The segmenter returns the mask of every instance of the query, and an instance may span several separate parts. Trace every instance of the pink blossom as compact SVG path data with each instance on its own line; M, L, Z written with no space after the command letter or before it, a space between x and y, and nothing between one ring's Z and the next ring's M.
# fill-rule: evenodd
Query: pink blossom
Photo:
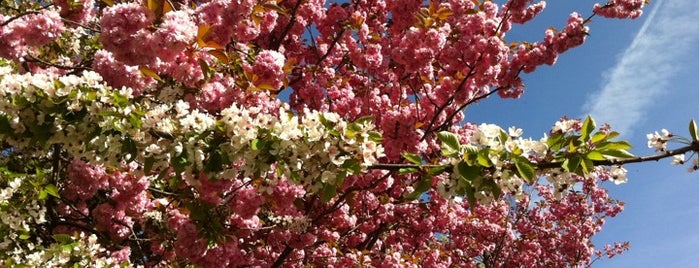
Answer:
M244 187L233 193L234 197L231 201L230 206L233 211L237 214L244 218L248 218L253 216L258 213L259 210L264 201L264 199L256 189L251 187Z
M187 12L183 11L174 11L166 13L163 17L162 21L155 32L153 34L150 45L154 52L160 60L167 62L173 61L181 53L185 50L189 44L193 42L197 32L197 26Z
M120 210L109 204L104 203L99 205L94 209L92 211L91 215L94 219L96 228L100 231L108 233L111 238L117 240L125 240L131 233L130 228L134 222L131 217L126 216L124 210Z
M135 66L130 66L116 60L111 52L100 50L95 53L93 64L95 71L100 74L106 83L115 88L128 87L134 90L134 96L138 96L147 91L157 82L154 79L145 75Z
M98 190L103 189L108 186L108 180L104 168L100 166L93 166L79 160L73 160L68 167L68 178L65 189L64 189L62 194L69 200L76 201L80 200L85 201L95 196Z
M502 12L506 12L507 14L511 16L511 21L519 24L523 24L531 20L544 10L546 6L546 2L542 1L526 6L532 1L524 0L515 0L513 1L509 1L508 4L504 7Z
M112 259L118 264L124 263L128 263L130 258L131 252L131 248L127 246L125 246L119 250L111 252L110 257Z
M593 12L598 15L609 18L630 18L634 19L640 17L642 14L642 9L647 1L645 0L612 0L603 5L599 4L595 4L593 8Z
M149 47L151 36L148 27L153 23L155 16L152 11L142 5L135 3L121 3L105 9L100 20L102 31L100 35L100 40L106 50L113 53L114 58L129 65L141 65L150 63L154 60L156 56L152 51L153 47Z
M6 25L0 27L0 56L12 59L18 60L24 56L30 48L44 45L60 37L61 33L66 29L58 12L54 10L47 9L34 13L26 14L18 18L13 20ZM5 22L13 18L9 16L0 15L0 21Z
M278 52L270 50L264 50L258 54L256 59L252 67L251 72L257 75L258 79L254 82L256 86L265 85L273 89L277 89L282 87L284 74L283 69L285 63L285 59L284 55Z

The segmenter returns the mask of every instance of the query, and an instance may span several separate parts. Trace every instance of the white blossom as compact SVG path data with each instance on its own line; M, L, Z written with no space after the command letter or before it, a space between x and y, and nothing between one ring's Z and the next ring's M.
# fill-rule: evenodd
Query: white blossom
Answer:
M657 131L654 133L650 133L646 135L648 140L648 148L653 148L657 151L665 151L666 149L666 144L668 140L674 135L665 129L661 129L662 135L657 132Z
M611 170L611 179L616 185L622 184L627 182L627 170L621 166L613 166Z
M683 165L685 162L685 156L684 154L680 154L678 155L674 155L672 159L672 164L675 165Z

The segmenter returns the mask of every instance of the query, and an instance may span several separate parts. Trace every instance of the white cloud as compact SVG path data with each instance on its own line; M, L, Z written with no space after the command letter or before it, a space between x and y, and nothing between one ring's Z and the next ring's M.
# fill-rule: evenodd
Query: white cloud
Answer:
M645 112L654 103L661 100L662 94L672 86L670 82L674 74L684 67L677 64L688 58L695 58L697 45L699 38L699 1L693 0L660 0L651 2L651 10L649 16L629 47L624 52L617 63L605 76L605 82L601 90L589 97L586 106L586 113L592 114L598 122L606 122L611 124L613 128L630 136L634 126L648 116Z

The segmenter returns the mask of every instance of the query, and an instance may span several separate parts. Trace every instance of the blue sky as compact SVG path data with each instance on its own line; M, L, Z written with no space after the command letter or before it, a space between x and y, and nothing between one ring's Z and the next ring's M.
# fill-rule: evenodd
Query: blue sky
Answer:
M595 18L591 24L591 34L584 45L563 55L555 66L542 68L533 74L525 76L527 90L520 100L492 98L471 107L466 111L467 121L495 123L504 127L515 125L524 129L525 135L538 138L562 115L581 118L591 113L598 123L607 122L615 129L622 131L623 137L637 146L631 151L638 155L653 154L652 149L646 148L646 134L664 128L686 137L688 132L687 126L690 119L699 119L699 92L696 88L699 83L697 54L699 50L699 0L653 0L640 19L631 21ZM631 241L631 251L613 259L596 262L593 267L699 267L699 183L699 173L687 173L686 167L671 166L669 160L627 165L629 182L622 185L606 184L613 197L626 201L626 209L622 214L608 221L603 231L593 239L598 245L615 241ZM563 27L567 16L572 11L578 11L585 17L589 15L593 1L548 1L546 11L531 24L512 32L506 37L511 41L524 40L533 41L540 40L546 27Z

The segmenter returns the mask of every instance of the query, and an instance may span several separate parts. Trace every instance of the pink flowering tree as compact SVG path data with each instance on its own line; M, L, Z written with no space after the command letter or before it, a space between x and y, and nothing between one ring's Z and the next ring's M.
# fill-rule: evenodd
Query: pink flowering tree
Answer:
M573 12L560 29L544 29L540 42L511 42L506 33L536 17L545 7L545 1L446 0L442 1L366 0L339 2L312 0L146 0L142 1L84 0L0 1L0 267L48 266L247 267L540 267L585 266L598 259L623 253L629 244L594 245L590 239L601 230L606 218L620 214L625 204L609 196L603 186L608 180L618 184L626 181L625 164L672 157L675 164L691 163L690 171L698 169L699 134L693 120L686 139L664 131L649 135L649 146L659 154L637 158L627 151L632 145L616 138L619 134L606 125L598 127L593 119L557 121L547 135L538 139L523 138L521 129L469 123L462 110L495 94L503 98L517 98L524 93L523 74L534 72L538 66L554 64L559 55L585 42L592 17L638 18L647 0L613 0L593 6L587 17Z

